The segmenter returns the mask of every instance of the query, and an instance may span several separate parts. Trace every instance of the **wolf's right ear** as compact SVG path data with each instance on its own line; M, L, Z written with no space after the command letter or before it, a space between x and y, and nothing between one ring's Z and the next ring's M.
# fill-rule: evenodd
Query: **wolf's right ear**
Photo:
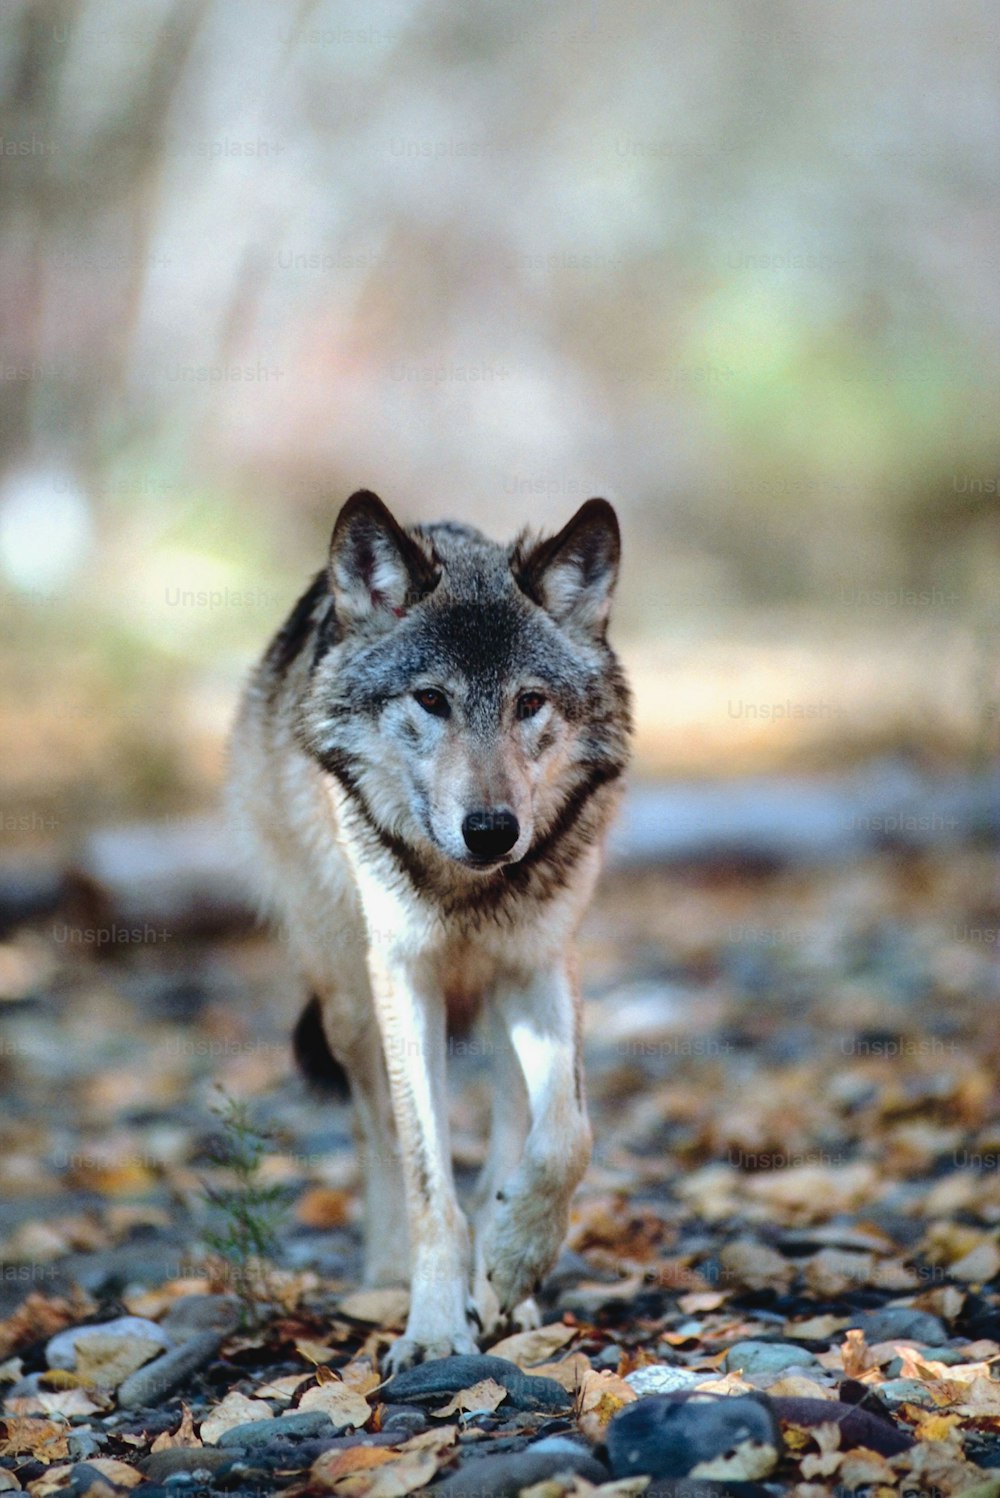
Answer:
M599 635L605 630L620 559L620 533L615 511L607 500L595 498L587 501L557 535L529 546L523 539L516 544L512 560L512 569L520 588L564 627Z
M383 502L373 492L362 490L353 494L345 503L335 523L330 545L328 576L338 618L347 629L366 622L388 626L435 586L439 576L431 560L413 539L405 533Z

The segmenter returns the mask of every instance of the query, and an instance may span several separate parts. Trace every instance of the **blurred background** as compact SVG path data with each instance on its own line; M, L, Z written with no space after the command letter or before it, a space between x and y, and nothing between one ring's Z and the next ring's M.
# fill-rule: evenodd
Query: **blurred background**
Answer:
M2 15L0 547L4 632L0 734L5 832L18 845L74 836L106 820L211 807L219 783L225 733L243 674L323 557L336 508L355 487L374 487L406 520L461 516L506 539L523 526L557 526L591 493L610 496L622 515L627 550L615 632L639 693L639 777L738 777L765 771L827 771L878 756L939 770L977 768L998 746L997 563L1000 534L1000 302L996 294L1000 133L992 6L752 0L597 0L460 7L410 0L270 2L266 0L5 0Z

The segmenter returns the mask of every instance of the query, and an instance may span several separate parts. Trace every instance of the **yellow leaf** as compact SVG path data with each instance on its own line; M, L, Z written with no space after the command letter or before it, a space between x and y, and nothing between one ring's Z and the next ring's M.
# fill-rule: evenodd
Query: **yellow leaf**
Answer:
M359 1429L364 1427L371 1415L371 1409L361 1393L338 1381L324 1383L306 1391L299 1401L298 1410L321 1410L329 1415L333 1424L341 1430L349 1425Z

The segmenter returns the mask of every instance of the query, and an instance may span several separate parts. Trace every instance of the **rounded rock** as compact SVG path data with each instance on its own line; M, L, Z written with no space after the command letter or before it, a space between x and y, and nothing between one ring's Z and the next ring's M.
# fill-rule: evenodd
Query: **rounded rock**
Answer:
M94 1323L64 1329L52 1337L45 1348L48 1367L71 1371L76 1367L78 1342L94 1336L117 1338L135 1338L157 1343L166 1351L174 1345L170 1333L158 1324L145 1318L130 1316L123 1316L104 1323Z

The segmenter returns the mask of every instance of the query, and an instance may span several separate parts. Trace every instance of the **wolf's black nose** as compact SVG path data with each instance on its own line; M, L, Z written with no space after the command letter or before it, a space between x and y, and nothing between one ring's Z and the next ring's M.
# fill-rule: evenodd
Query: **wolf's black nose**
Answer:
M462 824L462 833L468 849L479 858L498 858L510 851L517 841L519 834L519 824L512 812L505 810L489 810L484 809L472 812L466 816Z

